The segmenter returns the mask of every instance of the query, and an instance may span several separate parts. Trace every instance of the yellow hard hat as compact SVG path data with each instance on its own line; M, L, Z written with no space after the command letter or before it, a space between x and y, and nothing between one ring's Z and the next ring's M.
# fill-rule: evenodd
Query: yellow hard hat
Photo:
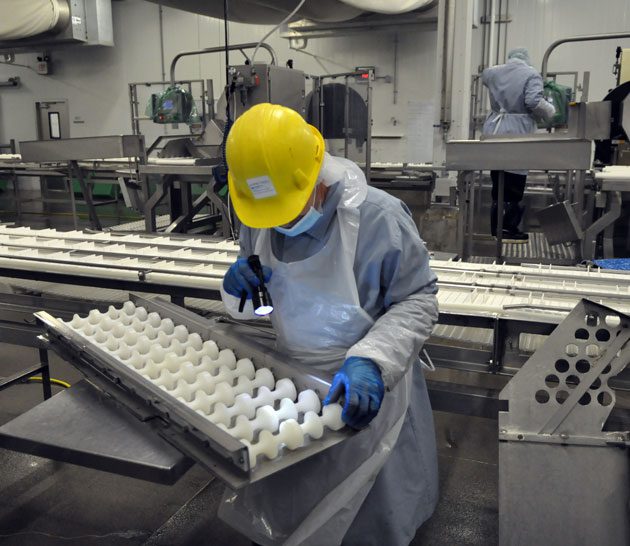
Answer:
M229 190L236 214L245 225L255 228L267 228L279 226L292 222L304 208L316 183L324 157L325 145L322 135L316 128L308 124L295 110L279 105L265 103L254 106L237 119L230 131L226 145Z

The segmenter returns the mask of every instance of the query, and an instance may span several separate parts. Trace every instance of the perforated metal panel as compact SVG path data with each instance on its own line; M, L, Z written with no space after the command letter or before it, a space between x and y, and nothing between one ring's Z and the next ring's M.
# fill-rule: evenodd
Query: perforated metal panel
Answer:
M630 360L630 317L607 307L583 299L548 338L501 392L500 398L508 403L508 410L499 413L499 483L500 545L556 544L624 546L630 543L630 521L627 508L630 501L628 451L630 436L627 432L605 432L601 430L615 403L615 394L608 384L609 379L624 369Z
M630 360L630 318L614 310L583 299L550 336L540 349L530 358L520 371L501 393L501 399L509 401L509 412L500 413L500 429L511 435L540 435L549 436L548 440L566 441L570 438L598 438L602 436L602 428L614 405L616 395L608 385L608 379L618 374Z

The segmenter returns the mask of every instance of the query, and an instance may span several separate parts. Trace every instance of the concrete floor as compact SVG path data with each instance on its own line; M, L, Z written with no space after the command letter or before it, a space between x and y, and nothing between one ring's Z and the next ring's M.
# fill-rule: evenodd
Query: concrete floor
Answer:
M217 519L216 512L223 486L201 468L194 465L174 486L164 486L0 449L0 544L14 546L49 546L79 544L86 546L115 545L148 545L157 546L209 544L213 545L248 546L250 542ZM498 478L497 463L496 421L435 412L439 454L441 497L436 513L418 532L412 545L490 545L498 543L497 483ZM41 401L41 388L37 383L13 386L0 393L0 424L5 423ZM1 345L0 375L7 376L36 361L35 350L9 345ZM51 364L52 375L70 382L77 382L82 377L72 366L53 357Z

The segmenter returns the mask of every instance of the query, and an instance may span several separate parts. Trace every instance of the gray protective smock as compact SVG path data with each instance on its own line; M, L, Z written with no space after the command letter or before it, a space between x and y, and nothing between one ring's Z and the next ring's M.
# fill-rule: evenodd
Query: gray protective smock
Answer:
M536 70L523 60L512 58L507 63L484 69L482 76L483 84L489 89L490 97L491 111L488 115L483 127L483 134L487 136L511 134L515 135L530 134L537 130L536 116L542 119L551 119L556 109L544 98L542 77ZM519 174L527 174L527 171L509 171Z
M379 190L367 187L363 173L351 162L326 156L323 171L334 177L323 208L323 216L311 230L296 237L286 237L274 230L255 230L244 227L241 232L241 255L260 254L263 265L270 265L274 271L269 286L275 309L271 319L278 336L278 349L307 364L334 374L347 356L363 356L378 363L387 389L380 412L368 427L341 444L236 492L227 490L219 511L221 518L259 544L340 545L408 545L420 525L433 513L438 497L437 461L432 413L418 354L437 319L436 278L430 269L428 254L405 204ZM222 293L227 307L233 310L238 299Z

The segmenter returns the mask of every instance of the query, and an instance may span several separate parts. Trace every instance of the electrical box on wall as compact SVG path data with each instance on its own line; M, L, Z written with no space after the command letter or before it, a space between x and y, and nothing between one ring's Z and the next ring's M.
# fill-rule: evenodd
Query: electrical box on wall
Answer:
M36 72L41 75L50 75L51 73L50 58L46 55L37 57Z
M96 45L113 46L113 32L111 0L50 0L51 17L41 17L49 24L42 26L33 26L25 15L28 11L16 13L2 12L2 24L0 28L0 53L20 53L47 50L70 45ZM29 0L24 0L25 8L28 8Z

